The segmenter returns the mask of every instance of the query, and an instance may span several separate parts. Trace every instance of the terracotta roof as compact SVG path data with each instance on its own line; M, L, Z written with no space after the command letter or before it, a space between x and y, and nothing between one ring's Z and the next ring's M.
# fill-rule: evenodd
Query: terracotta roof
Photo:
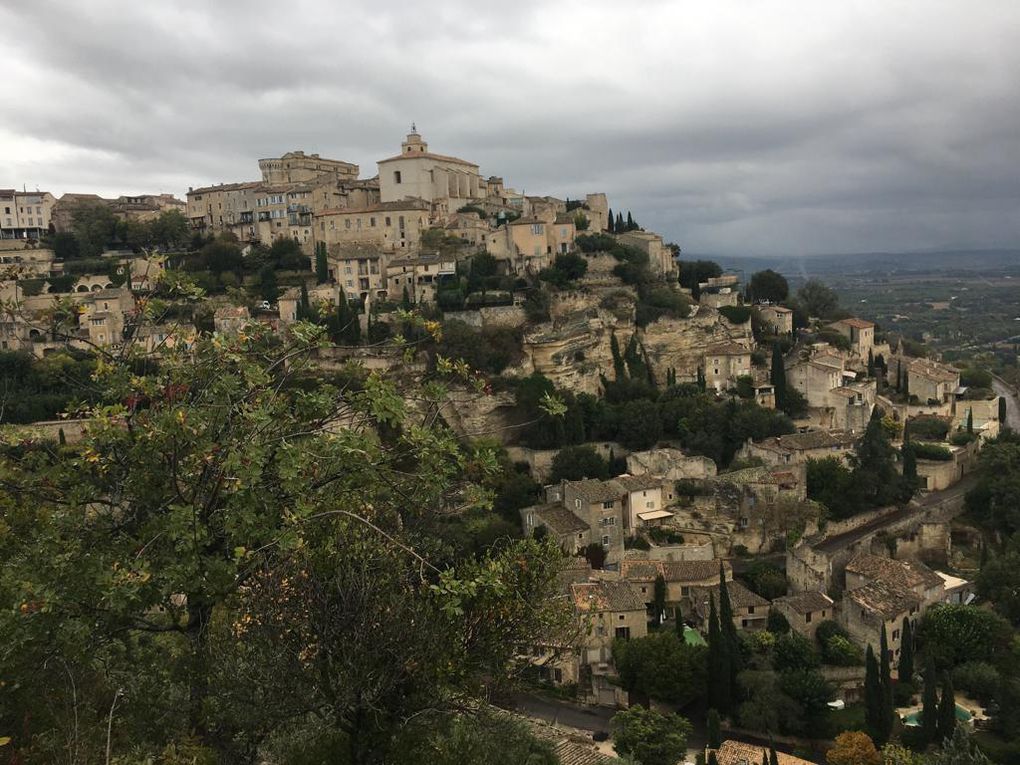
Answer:
M662 478L657 478L649 474L642 475L627 475L619 476L613 480L622 486L629 492L645 490L661 489L663 482Z
M701 582L715 578L718 581L720 560L696 561L664 561L632 560L623 560L620 565L621 577L627 580L639 582L646 582L653 581L661 573L667 582ZM729 576L731 569L729 564L723 563L724 569Z
M551 504L546 506L535 508L534 512L553 532L560 535L589 530L588 524L568 509L556 504Z
M863 586L850 591L845 596L857 606L869 613L879 616L886 621L921 605L921 600L912 590L895 584L882 581L871 581Z
M797 614L804 614L825 609L831 609L834 605L834 601L822 592L804 592L780 597L773 601L773 604L784 604Z
M727 590L731 604L735 608L757 607L769 605L769 601L751 590L737 580L727 581ZM719 592L720 586L716 584L698 589L701 594L701 604L708 604L709 596L713 595L718 606L720 599Z
M196 188L189 191L187 195L190 196L195 194L210 193L216 191L227 191L247 189L252 189L263 186L261 181L250 181L246 182L228 183L209 186Z
M580 498L589 502L602 502L621 499L625 492L622 486L615 481L601 481L593 479L585 479L585 480L565 482L564 493L569 486Z
M743 484L755 483L768 484L775 484L779 482L776 477L766 466L754 466L747 468L727 473L719 474L709 480L714 483L718 483L722 482L726 483Z
M450 162L478 168L477 164L455 157L428 152L409 152L400 154L378 161L378 164L381 164L406 159L416 159L425 158L445 162Z
M855 317L850 317L852 318L842 319L835 322L832 325L842 325L859 329L875 328L875 323Z
M958 371L950 369L934 362L923 359L917 359L912 361L908 365L908 371L911 376L921 376L937 382L955 382L959 380L960 375Z
M734 356L741 355L750 355L751 351L747 348L735 343L723 343L708 347L704 355Z
M769 438L757 443L759 447L782 452L836 447L849 448L855 444L857 437L848 431L836 430L818 430Z
M570 588L575 607L580 611L585 612L611 611L615 612L628 611L645 611L645 604L638 592L628 581L599 581L573 584Z
M716 757L719 765L760 765L763 760L763 755L768 755L768 748L726 739L716 751ZM781 752L777 752L777 758L779 765L815 765L809 761Z
M846 571L878 581L888 582L911 589L918 586L928 588L937 586L942 580L932 570L920 563L893 559L861 552L846 564Z

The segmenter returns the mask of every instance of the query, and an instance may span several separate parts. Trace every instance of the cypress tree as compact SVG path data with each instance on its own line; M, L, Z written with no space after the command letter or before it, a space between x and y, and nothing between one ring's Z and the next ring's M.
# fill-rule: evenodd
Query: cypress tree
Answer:
M869 378L875 378L875 361L874 357L873 350L869 348L868 358L867 365L867 373Z
M718 749L721 744L721 722L719 712L713 708L708 710L707 717L707 746L711 749Z
M876 744L884 744L883 733L884 727L882 718L883 714L882 691L878 665L872 648L869 643L866 652L866 670L864 694L865 708L865 722L869 733Z
M900 393L902 389L902 364L898 359L897 364L897 374L895 386L895 390Z
M908 617L904 617L901 632L901 644L898 668L898 683L912 686L914 673L914 652L912 628L911 623Z
M719 765L717 757L716 751L713 750L709 752L707 760L707 765Z
M922 702L921 720L922 736L924 744L932 743L936 740L938 727L938 701L934 666L931 658L929 654L925 657L924 684Z
M775 748L773 739L770 734L769 755L769 765L778 765L778 757L777 752Z
M623 233L625 230L625 225L623 220L622 213L617 213L614 231L616 233Z
M66 445L66 436L64 431L62 427L58 429L58 445Z
M402 290L402 294L401 307L405 310L411 310L411 302L409 292L406 286Z
M880 647L881 651L880 664L880 679L882 691L882 703L884 719L887 725L885 740L887 740L891 731L894 711L890 653L888 646L888 637L884 622L880 634Z
M654 584L653 606L654 612L654 617L656 625L661 625L663 620L665 610L667 593L665 580L662 574L658 574L656 578Z
M734 619L734 615L728 591L723 564L720 561L720 608L719 613L720 629L725 647L725 655L727 662L729 689L729 696L731 700L736 698L737 688L736 676L741 669L739 637Z
M966 422L966 432L969 434L973 434L973 411L972 407L968 409L968 414Z
M775 406L777 410L785 411L786 407L786 378L782 350L780 343L773 343L772 354L772 368L770 374L770 381L774 388Z
M624 360L620 350L618 341L615 333L611 333L610 347L612 356L614 372L614 381L619 382L627 379L626 369Z
M724 674L728 677L728 672L725 666L724 649L715 602L714 594L710 594L710 603L708 633L708 691L710 707L725 711L728 707L728 681L723 681Z
M630 210L627 214L626 225L626 230L629 231L636 229L637 227L633 219Z
M682 642L686 640L685 631L685 626L680 605L678 602L674 608L675 625L676 635Z
M696 382L698 389L703 393L706 389L706 381L703 368L699 366L697 369L697 378Z
M950 674L948 672L943 675L942 692L938 706L937 719L937 739L941 741L951 738L956 725L955 700L955 695Z
M611 233L614 229L614 217L613 213L612 208L609 208L607 222L606 231Z
M902 390L902 394L909 397L910 393L909 388L908 369L903 370Z
M769 765L769 762L768 751L764 749L762 751L762 765Z
M326 244L323 242L319 242L316 247L315 264L316 277L317 283L321 284L327 282L329 278L328 273L328 268Z

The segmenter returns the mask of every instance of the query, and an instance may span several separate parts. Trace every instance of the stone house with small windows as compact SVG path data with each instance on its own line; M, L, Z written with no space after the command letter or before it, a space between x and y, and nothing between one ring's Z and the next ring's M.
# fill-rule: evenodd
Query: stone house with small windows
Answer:
M755 309L758 313L761 324L766 327L771 333L779 335L788 335L793 333L793 310L780 305L766 304L755 305Z
M437 290L442 283L456 280L456 259L452 256L422 254L414 257L401 257L390 260L386 265L386 281L389 300L402 300L405 292L413 303L435 303Z
M732 608L734 625L739 629L750 631L757 631L765 629L770 605L769 601L750 590L738 580L727 581L727 591ZM706 587L697 587L692 595L693 605L693 616L701 630L708 632L712 599L716 604L717 614L720 606L720 587L717 576L716 584Z
M666 612L668 617L672 617L677 605L685 615L691 613L697 599L697 593L713 586L718 586L720 575L720 563L727 583L733 580L732 566L727 562L716 560L698 560L676 561L627 559L620 564L620 577L635 586L646 605L651 606L654 599L654 584L658 576L662 576L666 584Z
M592 530L588 523L570 510L557 503L547 504L527 507L520 510L522 525L526 536L533 536L536 529L544 528L550 537L556 540L562 550L569 555L577 555L592 542Z
M862 358L867 358L869 354L873 352L875 323L854 317L838 320L828 326L837 331L849 340L852 353Z
M718 765L760 765L769 758L769 752L767 748L733 740L724 740L719 748L714 750L706 748L705 753L705 761L709 761L710 755L714 751ZM814 765L813 762L782 752L776 752L778 765Z
M329 250L327 256L328 275L343 291L348 300L386 299L388 295L386 282L385 255L376 248L359 245L333 245Z
M845 363L841 356L825 353L817 353L808 358L798 358L786 362L786 374L787 384L798 391L806 400L809 407L826 407L830 405L830 391L843 385L844 381Z
M833 620L835 616L835 602L824 593L811 591L783 596L772 601L772 608L785 617L793 630L804 637L813 640L819 623L826 620Z
M624 539L626 535L623 512L623 499L627 492L617 481L602 481L591 479L576 481L564 481L562 485L562 505L583 520L591 530L591 542L601 544L606 553L606 567L612 569L617 568L624 557Z
M703 363L704 375L706 387L714 389L718 393L735 386L738 377L752 375L751 350L736 343L729 342L712 346L704 352Z
M329 249L335 244L369 246L384 252L416 253L419 249L422 233L430 227L433 219L432 207L426 200L414 198L397 201L383 202L360 208L343 208L326 210L316 213L314 229L316 242L324 242Z
M917 596L925 608L936 603L942 602L944 598L944 580L927 566L917 561L899 560L867 553L859 553L846 563L846 590L852 590L871 582L882 582L891 583L911 591Z
M737 454L738 460L759 459L767 465L784 466L806 464L809 459L823 459L827 457L838 457L845 460L855 449L858 438L855 434L841 430L819 430L773 437L757 442L748 441Z
M570 600L581 621L584 633L580 650L580 666L588 671L578 675L590 674L592 694L597 703L612 705L626 703L626 692L609 680L615 672L612 662L612 645L614 640L639 638L647 635L647 617L645 603L630 582L602 580L571 584L569 588Z
M679 274L679 266L674 257L673 252L660 235L642 230L635 230L616 235L617 240L621 243L640 250L649 256L649 266L653 272L669 280L675 280Z
M960 386L960 371L928 359L902 359L897 362L903 364L906 371L908 392L911 397L915 396L923 404L951 404L954 400L954 395Z
M623 501L624 527L630 537L641 527L648 525L660 525L665 520L672 517L674 514L664 508L663 479L650 475L641 475L637 476L625 475L613 480L624 489Z

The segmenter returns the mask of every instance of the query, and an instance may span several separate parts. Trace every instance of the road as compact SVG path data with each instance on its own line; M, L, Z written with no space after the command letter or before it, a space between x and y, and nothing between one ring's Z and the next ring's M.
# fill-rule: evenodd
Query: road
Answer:
M1006 403L1006 425L1015 431L1020 431L1020 407L1015 392L1003 381L996 377L993 377L992 384L995 393L1003 398Z
M893 510L855 529L824 539L813 546L818 552L831 553L848 546L870 534L886 526L891 525L944 501L960 497L972 488L977 479L973 474L967 476L955 485L943 491L931 492L917 503Z

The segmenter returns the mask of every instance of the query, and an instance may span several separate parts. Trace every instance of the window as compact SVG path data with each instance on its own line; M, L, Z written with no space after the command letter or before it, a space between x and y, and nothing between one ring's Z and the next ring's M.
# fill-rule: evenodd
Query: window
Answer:
M533 513L528 513L527 516L527 525L530 527L534 525Z
M351 223L350 219L345 219L345 229L350 229L351 227Z
M374 217L370 217L369 222L370 220L370 227L376 227L376 218Z
M391 223L391 219L388 215L385 218L385 226L389 228L392 224Z
M649 501L644 504L646 504L646 508L654 508L655 503L653 502L655 501Z
M748 609L748 614L751 615L755 613L755 607L753 606L749 606Z
M577 508L581 508L582 504L581 500L579 499L575 499L575 507Z
M601 506L605 509L612 509L614 504L614 502L610 500L611 501L604 501Z
M604 547L608 547L610 543L610 537L607 535L603 535L602 538L602 546Z
M647 594L647 588L643 586L642 588L641 586L641 593L643 594Z
M399 216L398 219L398 227L400 230L404 230L405 226L405 220L404 216Z
M899 629L892 631L892 640L899 640L900 634L900 633Z
M394 182L399 185L402 181L401 171L394 171Z
M614 517L609 517L607 520L608 525L613 526L617 525L616 524L616 518Z
M808 612L805 616L805 622L807 623L811 623L812 619L812 612Z
M537 235L542 234L543 232L542 224L531 224L531 233Z
M622 639L630 639L630 631L629 627L617 627L615 630L615 637ZM622 620L623 616L620 617Z
M347 287L352 288L353 286L353 280L348 279L346 282Z

